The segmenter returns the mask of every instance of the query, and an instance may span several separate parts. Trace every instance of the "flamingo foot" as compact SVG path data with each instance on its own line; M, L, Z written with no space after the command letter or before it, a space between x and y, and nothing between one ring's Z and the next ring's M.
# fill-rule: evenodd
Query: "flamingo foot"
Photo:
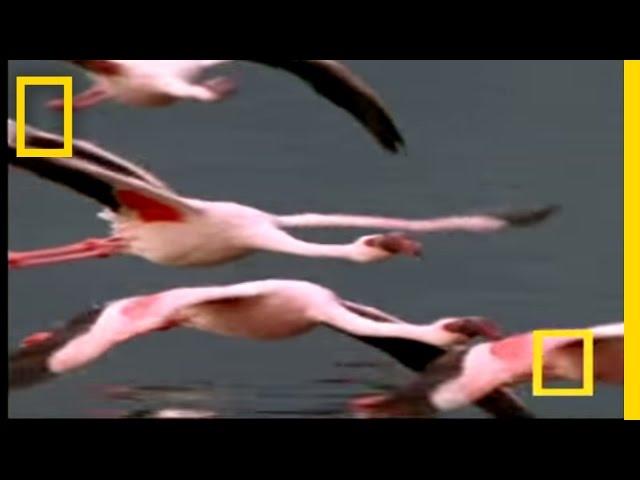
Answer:
M14 269L24 268L65 262L93 258L106 258L121 252L125 246L121 239L113 238L108 238L106 239L89 239L69 246L25 252L9 252L8 257L8 264L9 268Z

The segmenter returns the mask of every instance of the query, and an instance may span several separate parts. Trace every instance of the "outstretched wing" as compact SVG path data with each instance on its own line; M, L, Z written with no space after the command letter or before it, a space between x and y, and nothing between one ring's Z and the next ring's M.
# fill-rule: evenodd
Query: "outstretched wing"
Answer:
M500 388L495 390L486 396L475 402L475 405L491 415L495 418L535 418L535 415L526 406L523 401L516 396L514 392L507 388Z
M81 142L76 150L74 143L74 158L35 158L10 156L9 163L13 166L27 171L53 182L67 187L102 204L114 212L118 212L125 208L137 212L144 221L177 221L190 214L195 214L199 212L195 207L172 192L162 182L145 170L110 154L103 155L101 150L92 145ZM30 148L60 148L61 138L29 127L26 136L26 145ZM10 149L16 150L16 137L15 122L8 120L8 144Z
M104 311L104 307L96 307L75 317L63 327L47 332L42 332L30 337L25 340L20 348L9 355L9 390L26 388L49 380L55 377L56 373L49 367L49 359L57 351L63 349L71 340L87 333L100 317Z
M258 285L248 284L205 288L177 289L157 294L126 299L111 303L107 306L96 308L78 315L63 327L36 334L26 339L20 348L9 355L9 390L25 388L48 381L58 376L84 367L97 360L113 348L124 342L145 334L164 330L178 312L185 307L205 303L250 298L260 295L266 292Z
M316 92L339 107L347 111L363 125L385 149L395 153L405 148L405 142L391 115L376 92L363 80L342 63L332 60L245 60L284 70L298 77L313 87Z
M593 356L594 360L594 377L596 381L620 384L624 383L624 324L618 324L604 325L590 328L594 336ZM562 338L554 338L546 341L544 346L545 354L545 370L549 372L550 377L582 379L583 374L584 348L582 339Z
M349 113L372 134L382 147L395 153L405 148L405 142L391 115L376 92L363 80L342 63L332 60L245 60L284 70L298 77L310 85L322 96ZM67 61L97 75L108 76L133 76L147 74L193 79L199 75L204 69L228 62L228 60L69 60Z
M151 172L132 162L116 155L90 142L81 140L73 140L73 158L78 161L104 169L113 173L134 179L148 184L153 187L170 191L170 187ZM27 125L25 133L25 144L27 148L40 149L62 149L64 145L64 138L60 136ZM16 123L9 118L8 123L8 145L14 152L16 148Z

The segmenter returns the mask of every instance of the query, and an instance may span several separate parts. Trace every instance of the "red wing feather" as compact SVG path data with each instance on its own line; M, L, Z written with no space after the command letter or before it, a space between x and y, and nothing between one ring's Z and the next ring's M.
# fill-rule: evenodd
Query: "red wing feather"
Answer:
M134 191L121 190L116 192L116 196L121 204L126 207L137 212L142 220L146 222L179 222L184 220L183 213L172 207Z

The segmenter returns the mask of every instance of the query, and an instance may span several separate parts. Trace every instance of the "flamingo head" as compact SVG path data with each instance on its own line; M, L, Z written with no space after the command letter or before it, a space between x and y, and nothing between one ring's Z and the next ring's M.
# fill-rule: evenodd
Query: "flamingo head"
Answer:
M367 254L367 260L373 261L378 260L383 260L396 255L402 255L420 258L422 255L422 244L410 238L406 235L402 233L391 233L364 237L357 242L359 246L365 247L364 250Z

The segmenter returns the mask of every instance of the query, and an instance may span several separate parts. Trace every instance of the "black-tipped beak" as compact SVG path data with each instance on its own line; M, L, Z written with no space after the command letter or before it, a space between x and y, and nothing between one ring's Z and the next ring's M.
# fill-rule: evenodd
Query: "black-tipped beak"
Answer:
M562 210L562 207L558 205L553 205L538 209L525 210L508 212L497 214L496 217L507 222L507 223L513 227L527 227L539 224L545 221Z

